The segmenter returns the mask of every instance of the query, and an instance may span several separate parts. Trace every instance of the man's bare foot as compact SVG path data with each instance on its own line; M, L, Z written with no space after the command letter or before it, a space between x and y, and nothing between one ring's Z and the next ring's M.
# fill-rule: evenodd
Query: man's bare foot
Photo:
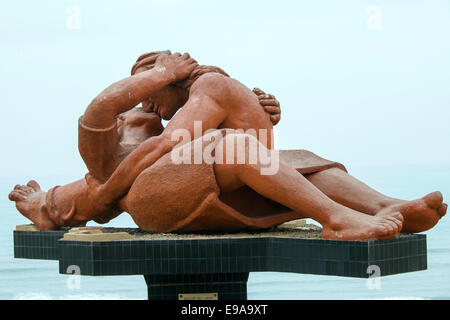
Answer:
M383 240L391 238L398 234L402 230L403 216L398 212L391 212L381 216L371 216L352 210L344 210L340 213L332 216L331 221L328 225L323 225L322 238L332 240L367 240L378 239Z
M25 185L16 185L9 195L9 199L16 202L16 207L22 215L30 220L41 230L52 230L56 228L55 224L48 218L48 215L44 208L45 203L46 193L42 191L39 184L36 181L32 180Z
M410 201L401 201L395 204L388 206L377 213L376 216L381 216L388 215L392 212L399 212L404 216L403 232L413 233L422 232L430 229L435 226L446 213L448 205L443 202L443 197L440 191L436 191L416 200Z

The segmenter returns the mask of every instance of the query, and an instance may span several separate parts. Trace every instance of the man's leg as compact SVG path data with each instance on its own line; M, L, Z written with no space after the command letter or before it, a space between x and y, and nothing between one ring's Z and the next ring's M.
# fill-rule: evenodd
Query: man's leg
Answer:
M221 164L216 162L214 166L218 185L223 192L228 192L246 185L265 197L284 205L299 214L299 218L311 218L323 225L323 237L329 239L352 240L375 239L386 239L395 236L401 229L403 217L395 211L382 216L371 216L361 213L337 203L328 197L293 168L280 160L278 171L272 175L265 175L261 174L263 167L270 167L271 165L263 165L259 156L256 163L249 162L251 150L254 146L270 154L271 161L277 161L274 151L269 151L252 136L244 135L229 134L223 139L223 143L219 144L219 148L223 147L223 159L227 159L225 147L237 142L237 137L245 137L247 145L240 150L246 150L245 163L239 165L236 153L233 164ZM237 146L234 150L238 150Z
M398 211L404 216L403 231L408 232L421 232L429 229L438 223L439 219L446 214L447 204L443 204L443 198L441 192L434 192L414 201L407 201L389 197L371 188L362 182L353 177L344 171L337 168L333 168L304 176L313 184L330 198L339 203L345 206L370 215L383 214L387 212Z

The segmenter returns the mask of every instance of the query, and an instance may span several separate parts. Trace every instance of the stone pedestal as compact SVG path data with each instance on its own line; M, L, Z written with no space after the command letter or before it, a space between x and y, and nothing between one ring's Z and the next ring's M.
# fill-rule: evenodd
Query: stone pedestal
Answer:
M205 274L160 275L144 275L145 280L148 288L148 300L247 300L247 284L249 272L243 272L241 273L227 273Z
M373 275L374 265L380 272L380 276L385 276L427 269L427 259L426 236L422 234L401 235L396 238L388 240L354 241L334 241L321 239L320 230L310 231L297 227L291 230L280 230L264 232L223 235L195 235L145 234L136 229L104 229L105 235L97 234L91 235L67 236L66 231L38 231L18 230L14 231L14 258L43 259L59 260L59 273L67 275L69 267L76 265L82 275L99 276L122 275L144 275L148 288L148 298L152 300L169 299L212 299L243 300L247 299L247 281L249 272L285 272L367 278Z

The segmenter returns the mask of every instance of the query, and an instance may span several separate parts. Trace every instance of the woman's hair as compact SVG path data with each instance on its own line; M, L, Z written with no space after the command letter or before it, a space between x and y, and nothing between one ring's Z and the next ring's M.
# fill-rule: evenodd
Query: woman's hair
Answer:
M230 77L225 71L218 67L212 66L198 65L191 73L188 78L173 84L175 86L185 89L189 91L193 83L201 76L207 73L218 73L223 75L227 77ZM131 75L135 74L137 69L142 68L149 70L153 68L158 57L162 55L169 55L172 53L168 50L163 51L156 51L143 54L140 56L138 58L132 67L131 71ZM264 110L270 115L271 122L276 125L280 119L279 118L279 114L275 115L270 112L263 106Z

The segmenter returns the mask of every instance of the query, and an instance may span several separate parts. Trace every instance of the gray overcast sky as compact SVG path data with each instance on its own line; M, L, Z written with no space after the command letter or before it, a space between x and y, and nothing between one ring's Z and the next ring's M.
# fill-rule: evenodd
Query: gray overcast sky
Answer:
M189 53L201 63L220 66L232 76L251 88L256 86L276 95L282 105L282 120L278 126L281 149L308 149L322 156L348 165L435 164L450 164L450 128L450 2L445 0L327 1L169 1L88 1L15 1L3 2L0 14L0 58L2 105L0 176L15 176L36 178L59 175L81 177L86 171L77 150L77 120L91 100L108 85L127 76L135 58L144 52L165 49ZM80 29L76 28L76 8L80 14Z

